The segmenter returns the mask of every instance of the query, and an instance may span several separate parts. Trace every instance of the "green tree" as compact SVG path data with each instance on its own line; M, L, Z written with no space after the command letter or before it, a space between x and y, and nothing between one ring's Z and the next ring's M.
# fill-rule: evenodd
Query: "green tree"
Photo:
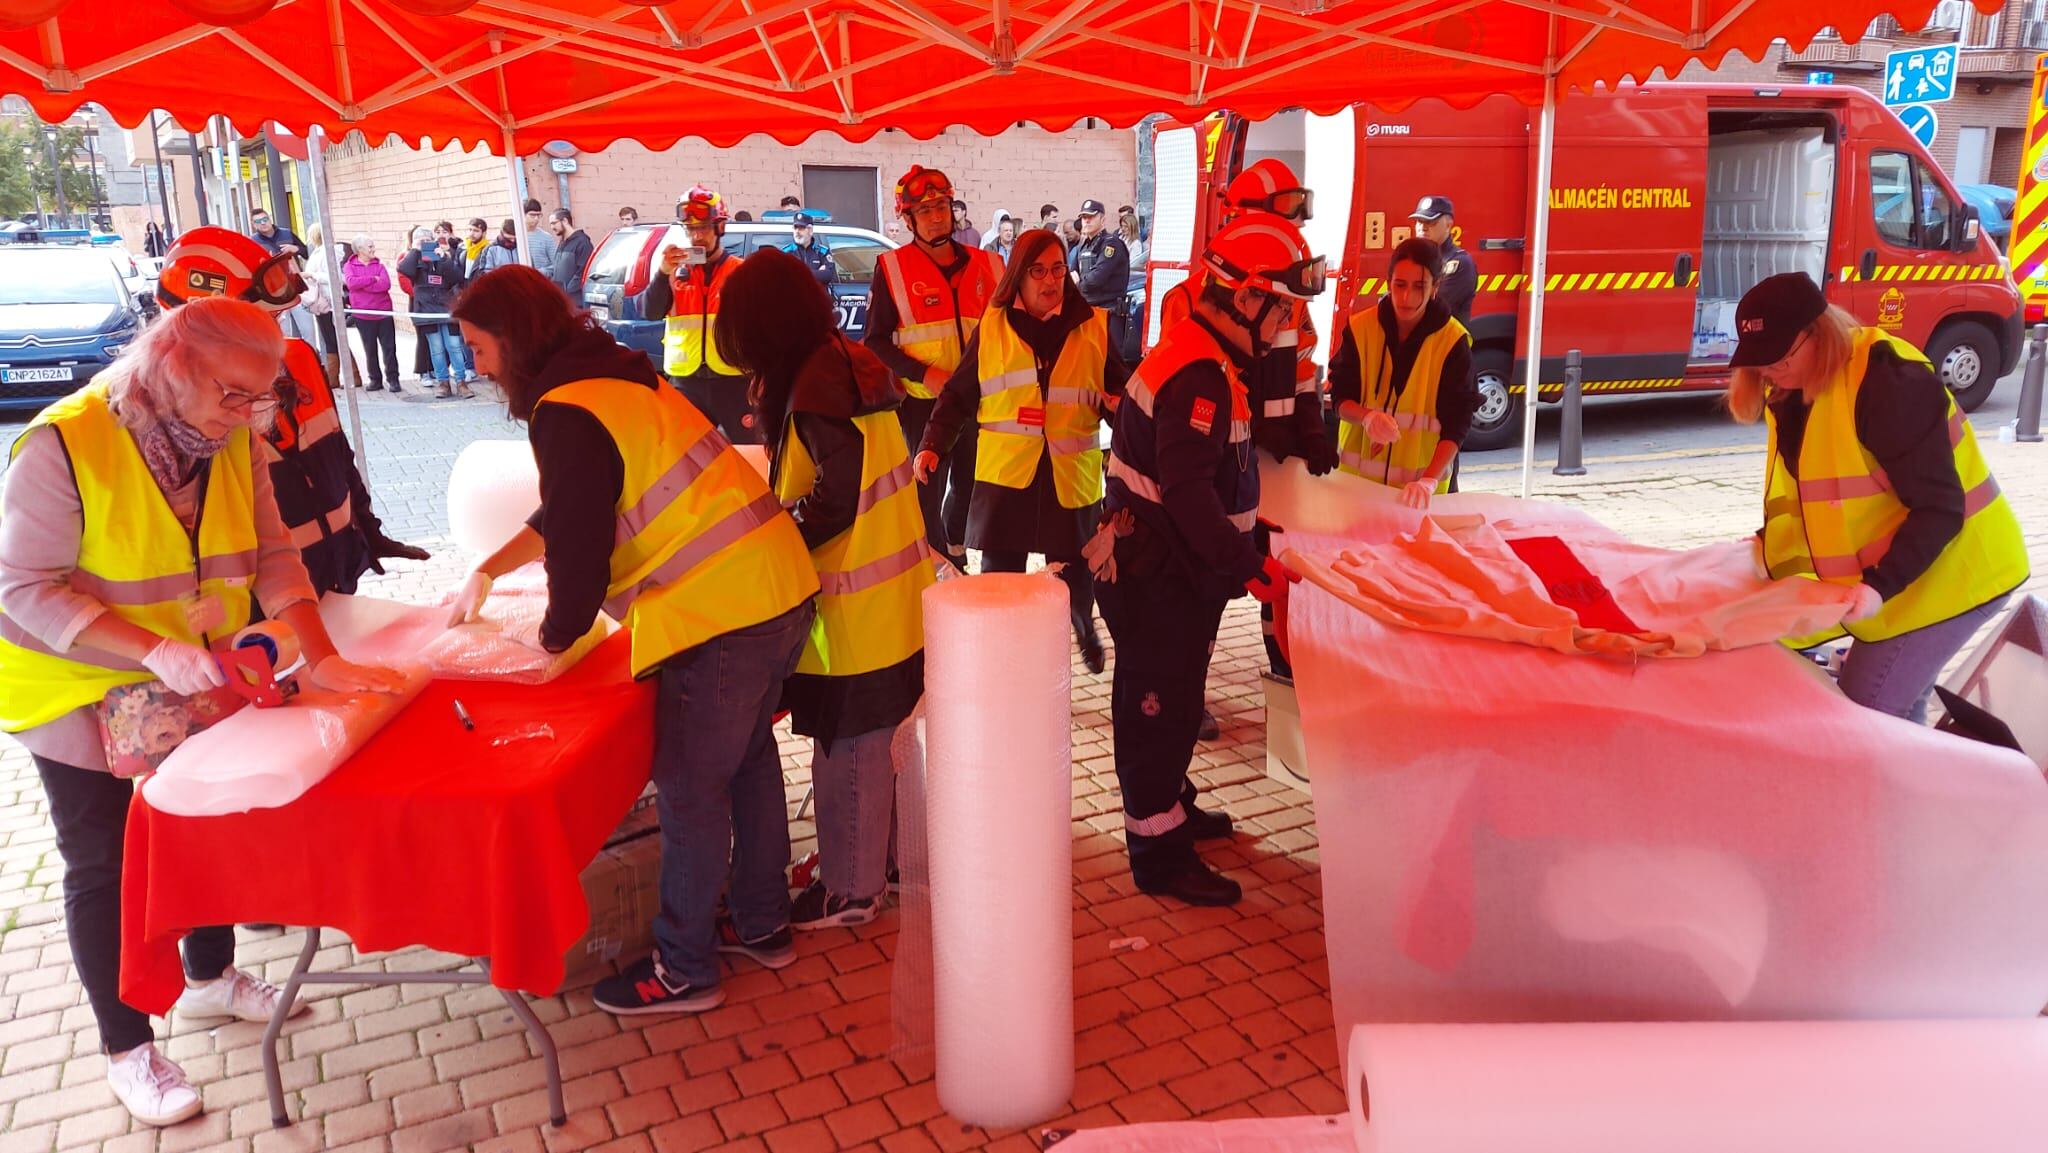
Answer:
M64 126L57 127L57 153L60 163L53 168L51 149L44 124L34 117L0 118L0 216L17 217L36 211L38 194L46 211L56 211L56 175L61 172L66 209L77 214L87 212L99 197L86 152L84 127Z

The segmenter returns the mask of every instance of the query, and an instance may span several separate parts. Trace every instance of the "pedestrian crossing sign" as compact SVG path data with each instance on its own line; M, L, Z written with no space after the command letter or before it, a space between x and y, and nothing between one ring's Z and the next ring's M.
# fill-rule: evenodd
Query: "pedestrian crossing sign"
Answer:
M1882 96L1885 104L1892 107L1943 102L1953 99L1959 62L1959 47L1955 44L1910 47L1890 52L1886 57L1884 86Z

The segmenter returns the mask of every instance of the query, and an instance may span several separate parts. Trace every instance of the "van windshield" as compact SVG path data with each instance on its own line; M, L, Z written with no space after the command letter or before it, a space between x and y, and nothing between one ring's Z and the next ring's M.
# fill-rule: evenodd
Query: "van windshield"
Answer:
M18 248L0 251L0 305L68 303L115 304L120 303L120 283L110 262L99 253L81 249L42 250Z

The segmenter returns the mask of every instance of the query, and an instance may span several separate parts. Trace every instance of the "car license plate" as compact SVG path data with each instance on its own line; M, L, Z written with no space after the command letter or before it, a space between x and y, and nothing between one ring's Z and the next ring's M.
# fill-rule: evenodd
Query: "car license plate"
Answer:
M50 367L12 368L0 369L0 382L9 383L54 382L69 381L73 379L74 371L69 365Z

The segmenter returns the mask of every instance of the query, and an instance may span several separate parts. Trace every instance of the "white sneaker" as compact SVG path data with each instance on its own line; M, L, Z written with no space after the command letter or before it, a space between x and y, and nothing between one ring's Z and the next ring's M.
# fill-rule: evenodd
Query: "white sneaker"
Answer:
M174 1011L179 1017L187 1019L233 1018L249 1022L269 1022L282 993L279 988L230 966L220 978L198 985L188 985L176 1003ZM302 999L294 1002L291 1015L295 1017L309 1010L310 1003Z
M117 1097L136 1120L151 1126L169 1126L189 1119L200 1113L202 1106L201 1095L193 1087L180 1067L159 1053L153 1043L146 1043L108 1060L107 1079Z

